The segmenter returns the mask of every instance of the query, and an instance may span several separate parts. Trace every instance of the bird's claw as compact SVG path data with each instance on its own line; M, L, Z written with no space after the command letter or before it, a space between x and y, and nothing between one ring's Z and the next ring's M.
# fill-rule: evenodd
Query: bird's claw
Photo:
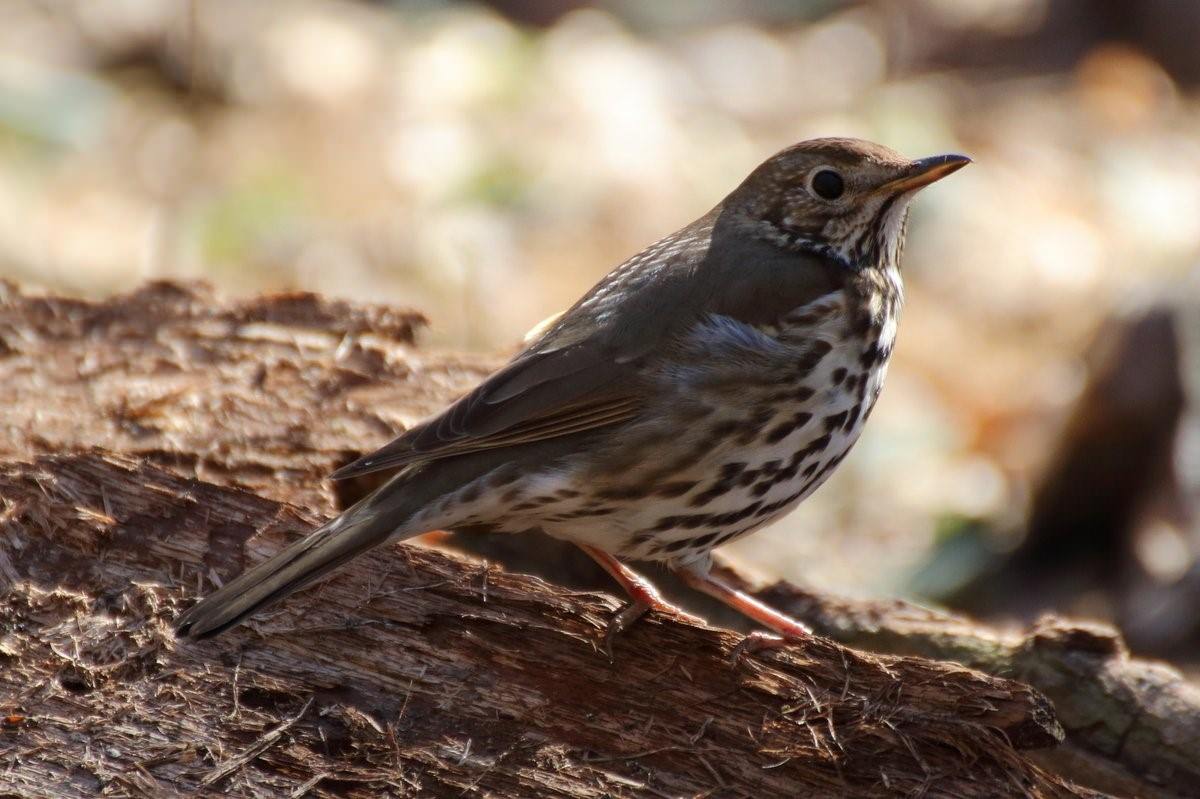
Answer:
M639 600L633 600L612 616L606 628L604 643L604 650L611 662L614 658L613 645L616 637L628 629L651 610L678 617L682 621L694 624L704 624L704 620L686 612L660 599L654 602Z
M617 635L621 634L653 608L650 603L635 600L626 605L612 616L607 626L604 641L604 649L610 661L615 660L612 646Z
M745 636L734 648L730 655L730 663L736 666L743 656L767 650L779 649L791 644L801 643L804 639L800 637L785 637L777 634L760 631L754 631Z

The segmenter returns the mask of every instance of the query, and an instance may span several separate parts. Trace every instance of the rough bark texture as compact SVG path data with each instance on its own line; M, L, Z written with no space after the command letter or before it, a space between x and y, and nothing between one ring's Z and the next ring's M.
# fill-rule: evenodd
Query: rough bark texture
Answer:
M297 509L239 490L184 479L153 466L110 455L91 454L0 465L5 535L0 690L8 705L0 790L26 796L167 795L203 789L247 795L362 795L587 796L1066 796L1084 795L1036 766L1018 750L1052 745L1059 731L1047 701L1025 685L937 661L864 655L821 638L789 652L729 660L741 636L656 615L619 639L611 663L597 645L616 602L600 595L564 592L531 577L512 575L412 546L365 556L325 585L213 643L186 646L173 641L167 622L190 598L303 533L307 521Z
M337 502L325 477L337 467L372 447L461 394L494 366L496 359L447 355L428 356L413 347L416 331L426 323L420 313L330 300L305 293L280 294L240 301L218 301L206 287L159 282L101 303L29 295L8 284L0 287L0 457L85 450L93 446L137 455L209 482L238 485L278 499L331 513Z
M1131 657L1117 631L1107 625L1079 622L1046 616L1030 630L1000 630L954 615L899 601L846 600L808 592L784 582L757 592L763 600L809 623L816 632L850 646L874 652L909 655L956 662L990 673L1022 680L1044 692L1052 701L1068 736L1068 744L1046 755L1056 770L1093 786L1124 795L1200 796L1200 689L1167 665Z
M30 297L9 286L0 299L0 494L5 506L0 539L0 713L12 713L0 735L0 795L152 794L205 789L243 794L591 795L1075 795L1079 791L1033 766L1032 761L1123 795L1197 795L1193 775L1195 692L1169 670L1127 658L1109 632L1011 635L903 603L844 602L777 585L765 594L851 646L959 662L1031 681L1056 698L1073 746L1017 752L1049 741L1056 726L1036 692L950 664L867 656L819 640L802 652L756 657L734 669L723 659L737 636L653 616L618 644L613 665L595 651L600 628L616 602L410 547L379 553L226 640L188 648L174 644L163 623L189 598L259 559L365 489L354 485L336 497L322 478L331 469L453 398L498 360L424 354L411 344L420 315L332 302L302 293L227 303L196 287L155 284L102 303ZM545 569L545 559L502 554L502 560ZM86 453L29 461L39 453Z

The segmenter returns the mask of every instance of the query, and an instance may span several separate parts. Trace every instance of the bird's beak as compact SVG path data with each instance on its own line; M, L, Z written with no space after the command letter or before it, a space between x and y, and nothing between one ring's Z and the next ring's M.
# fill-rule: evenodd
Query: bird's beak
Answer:
M880 190L890 195L919 189L941 179L971 163L971 158L957 154L946 154L919 159L911 162L903 175L881 186Z

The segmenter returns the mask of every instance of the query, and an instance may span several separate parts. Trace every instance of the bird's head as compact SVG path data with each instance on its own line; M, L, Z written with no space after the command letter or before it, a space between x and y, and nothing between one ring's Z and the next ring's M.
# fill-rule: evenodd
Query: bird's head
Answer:
M805 141L781 151L760 165L723 203L724 210L736 213L759 236L789 248L812 251L838 258L854 267L896 265L902 246L909 202L917 191L970 163L966 156L953 154L910 160L881 145L855 139L829 138Z

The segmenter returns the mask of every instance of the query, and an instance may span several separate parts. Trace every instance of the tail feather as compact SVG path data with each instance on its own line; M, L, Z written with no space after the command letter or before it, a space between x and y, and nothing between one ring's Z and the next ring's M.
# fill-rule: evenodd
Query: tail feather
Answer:
M177 636L200 639L214 636L238 624L251 615L306 587L357 555L390 539L395 523L388 521L389 514L359 513L351 510L259 565L245 572L177 618L174 624Z

